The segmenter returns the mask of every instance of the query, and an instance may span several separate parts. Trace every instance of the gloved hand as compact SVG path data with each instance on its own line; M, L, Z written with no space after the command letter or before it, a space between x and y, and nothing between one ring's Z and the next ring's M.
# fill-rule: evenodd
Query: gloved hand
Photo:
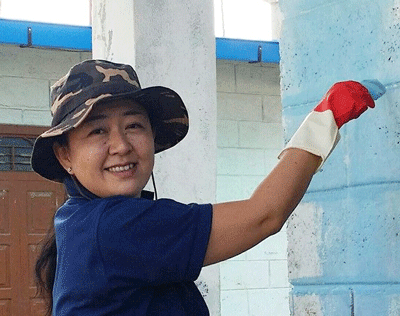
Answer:
M326 94L314 110L318 112L323 112L327 110L331 110L338 128L349 121L358 117L371 106L372 109L375 105L373 100L367 89L359 83L354 81L346 81L334 84Z
M374 93L375 98L383 94L382 86L377 80L372 81L367 81L368 88L355 81L347 81L334 84L325 95L313 111L308 115L287 145L283 151L289 148L299 148L321 157L321 162L316 171L319 171L325 161L336 146L340 139L339 128L349 121L358 117L370 107L375 107L374 101L370 93Z

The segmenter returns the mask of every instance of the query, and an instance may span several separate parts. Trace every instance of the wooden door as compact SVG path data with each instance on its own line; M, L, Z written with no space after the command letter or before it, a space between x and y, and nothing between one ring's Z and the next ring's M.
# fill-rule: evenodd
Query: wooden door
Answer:
M12 302L13 298L18 296L17 288L12 284L14 280L18 279L19 276L11 273L16 273L16 269L12 271L12 267L18 265L19 259L19 243L15 225L11 225L14 220L13 215L15 212L15 207L14 203L16 191L10 182L0 180L0 315L3 316L11 315L12 309Z
M0 125L0 316L43 316L44 304L42 300L35 297L36 289L34 282L34 267L39 243L46 234L49 228L55 211L66 200L63 185L46 180L31 171L29 166L30 156L34 138L47 129L47 127L32 127L9 125ZM21 147L17 138L30 139L30 145ZM15 137L15 141L8 141L6 147L4 139Z
M37 254L37 246L46 234L50 226L55 211L62 204L65 199L64 189L62 185L45 180L32 172L5 172L0 174L0 316L28 316L43 315L44 304L41 299L35 298L36 290L34 282L34 266Z

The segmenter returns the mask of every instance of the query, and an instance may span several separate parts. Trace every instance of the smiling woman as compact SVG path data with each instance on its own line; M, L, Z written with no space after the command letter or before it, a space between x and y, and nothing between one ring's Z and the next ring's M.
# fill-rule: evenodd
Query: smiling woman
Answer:
M37 0L33 1L29 0L0 0L0 18L16 20L21 20L52 23L71 25L80 25L87 26L91 24L90 19L90 0Z
M53 121L51 128L36 139L32 156L32 168L46 179L64 183L70 199L57 211L54 221L54 230L50 232L37 261L36 270L38 288L48 300L48 315L71 315L75 314L94 315L106 314L121 315L157 315L160 310L172 315L207 315L207 308L194 282L202 268L211 226L211 205L186 205L170 200L149 201L142 192L153 170L154 154L174 146L183 139L188 131L188 114L185 106L177 93L170 89L158 86L141 89L137 76L132 67L101 60L88 60L74 66L67 75L54 84L51 92ZM136 251L128 250L134 246Z
M51 87L52 128L40 135L35 142L32 157L32 169L49 180L63 183L70 199L57 210L54 219L54 228L39 255L36 266L37 286L48 299L48 315L144 315L207 316L209 312L205 302L194 282L198 277L202 267L229 259L249 249L280 230L303 196L315 172L320 168L339 140L339 128L374 105L373 97L378 98L386 91L377 83L369 82L366 87L357 82L341 82L333 86L315 109L310 113L281 154L279 163L248 199L214 204L186 204L170 199L149 199L142 192L152 172L155 154L173 147L186 136L189 126L188 112L180 96L169 88L157 86L142 89L135 71L131 66L102 60L87 60L76 65L62 78Z

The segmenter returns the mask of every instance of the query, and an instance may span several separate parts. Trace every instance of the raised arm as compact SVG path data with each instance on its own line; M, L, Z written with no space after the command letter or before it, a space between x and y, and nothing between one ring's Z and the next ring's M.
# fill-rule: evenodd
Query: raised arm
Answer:
M215 204L213 208L213 217L211 234L204 265L212 264L228 259L249 249L263 240L279 231L304 195L315 172L319 170L340 139L338 130L345 123L360 116L369 107L374 107L374 99L378 98L385 93L385 89L378 81L363 81L363 85L353 81L336 83L327 93L314 110L307 117L281 154L279 162L273 170L258 187L250 198L246 200Z

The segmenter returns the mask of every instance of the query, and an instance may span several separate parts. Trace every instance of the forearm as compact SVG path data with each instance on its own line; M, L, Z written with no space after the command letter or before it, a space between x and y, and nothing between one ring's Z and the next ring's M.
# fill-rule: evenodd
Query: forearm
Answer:
M213 225L204 265L215 263L232 257L252 247L264 239L280 230L283 224L299 202L304 194L319 163L320 158L303 150L290 148L283 153L278 164L274 169L258 187L250 198L246 200L215 204L213 208Z
M280 230L282 226L301 200L307 189L321 158L315 155L300 149L290 148L284 151L279 162L273 170L257 188L249 200L249 201L259 213L259 217L262 228L266 237Z

